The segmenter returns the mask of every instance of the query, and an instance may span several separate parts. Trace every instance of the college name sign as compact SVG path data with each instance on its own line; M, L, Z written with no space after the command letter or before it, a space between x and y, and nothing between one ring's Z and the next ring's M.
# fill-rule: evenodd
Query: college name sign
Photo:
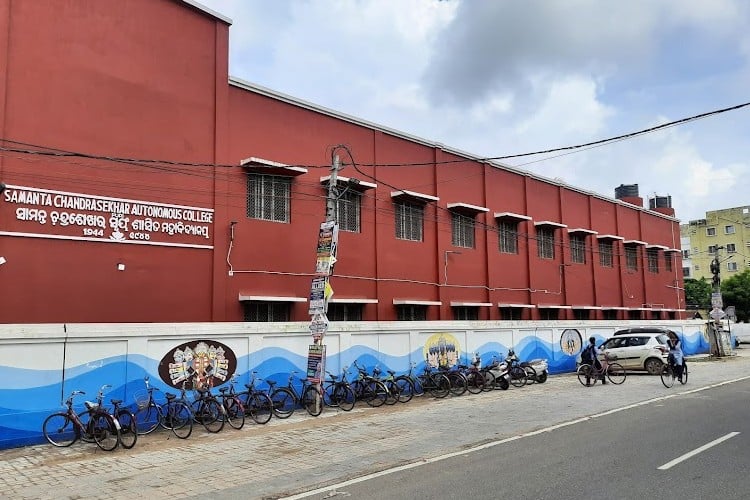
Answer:
M1 196L0 215L12 210L11 221L5 220L0 228L0 235L122 243L203 248L214 248L210 243L214 220L213 209L159 203L146 201L99 196L19 186L7 185Z

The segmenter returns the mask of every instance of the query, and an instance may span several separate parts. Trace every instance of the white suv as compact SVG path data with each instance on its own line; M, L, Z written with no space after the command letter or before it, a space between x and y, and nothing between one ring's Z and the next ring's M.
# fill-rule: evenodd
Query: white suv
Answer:
M649 374L656 375L660 374L664 365L667 361L669 349L667 343L669 339L668 335L663 333L618 333L617 333L602 344L600 348L609 356L616 357L616 361L627 370L646 370Z

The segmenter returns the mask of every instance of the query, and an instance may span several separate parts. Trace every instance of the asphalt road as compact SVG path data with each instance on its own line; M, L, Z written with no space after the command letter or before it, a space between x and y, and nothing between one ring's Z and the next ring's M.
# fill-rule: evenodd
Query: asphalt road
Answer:
M441 457L417 466L382 472L375 477L336 486L330 490L312 495L302 494L292 498L422 499L463 498L581 499L590 498L641 499L662 496L687 499L748 499L750 495L750 426L749 410L750 381L746 380L709 389L686 393L619 411L609 411L563 426L554 426L517 439L490 442L473 449Z

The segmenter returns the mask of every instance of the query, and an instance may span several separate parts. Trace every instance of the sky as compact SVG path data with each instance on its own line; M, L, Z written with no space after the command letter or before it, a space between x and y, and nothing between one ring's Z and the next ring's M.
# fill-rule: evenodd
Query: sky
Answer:
M501 157L583 144L750 102L750 2L743 0L629 0L625 2L589 0L198 0L201 4L232 19L230 31L230 75L321 106L481 157ZM645 207L652 196L669 196L680 222L704 218L706 211L750 205L750 105L604 146L501 160L504 164L612 198L620 184L638 184Z

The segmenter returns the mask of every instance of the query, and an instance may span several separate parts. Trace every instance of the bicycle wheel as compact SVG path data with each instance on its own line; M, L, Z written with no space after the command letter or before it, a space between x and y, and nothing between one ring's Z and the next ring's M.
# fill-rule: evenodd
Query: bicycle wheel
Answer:
M161 406L153 402L150 403L150 404L144 407L139 407L135 414L135 420L139 435L144 435L152 433L158 426L162 426L164 428L169 428L163 423L164 412Z
M496 377L491 371L487 370L481 373L484 379L483 391L490 391L495 389L496 383Z
M270 397L265 393L259 392L255 392L248 397L244 404L245 414L250 416L255 423L262 425L268 423L274 414L274 405Z
M321 392L315 384L306 387L303 393L302 402L304 407L309 414L316 417L321 414L324 406Z
M120 435L119 430L113 416L102 411L91 410L89 421L87 425L87 433L91 436L98 447L105 451L112 451L117 447L120 441Z
M387 390L387 396L385 404L389 405L393 405L399 401L400 397L400 389L394 380L387 380L383 383Z
M513 366L509 372L510 384L516 387L523 387L527 382L527 372L522 367L518 366Z
M467 380L465 376L459 372L451 371L446 374L450 382L450 391L452 395L459 396L464 394L467 390L468 385Z
M626 379L627 374L625 369L618 363L614 362L610 362L607 369L606 376L609 381L615 385L619 385L623 383Z
M388 396L388 390L382 382L374 380L364 382L363 394L363 398L368 405L372 407L379 407L386 403Z
M224 422L223 408L215 399L202 399L194 402L192 408L194 411L194 417L196 422L202 424L205 429L210 433L218 433L224 428Z
M355 398L353 390L347 383L340 382L335 384L333 392L333 396L338 404L338 407L344 411L349 411L353 409L355 402Z
M60 412L49 415L45 420L42 427L44 436L49 443L57 447L67 447L72 445L80 436L80 431L71 418L66 413Z
M245 416L244 407L237 397L227 396L223 401L224 410L225 414L224 415L226 420L232 428L239 430L244 426L245 420Z
M473 371L466 375L467 383L467 387L468 391L472 394L477 394L481 393L484 389L485 382L485 378L479 371Z
M688 378L688 369L687 364L683 362L682 369L682 375L679 380L682 385L686 385Z
M663 367L661 373L661 379L662 383L665 387L669 388L673 387L675 380L675 375L672 367L669 363L665 363Z
M526 366L524 367L523 367L526 373L527 379L527 384L531 384L537 381L537 373L535 369L531 366Z
M411 376L407 376L412 383L413 393L414 396L423 396L425 392L422 379L419 377Z
M509 389L510 384L508 378L507 374L499 377L496 376L495 381L495 387L496 389L505 390Z
M297 405L297 398L293 391L285 387L275 389L271 394L270 398L272 402L273 414L278 418L285 419L291 416L294 412Z
M191 408L185 403L181 401L174 401L167 406L164 422L169 424L169 427L175 436L181 439L186 439L191 435L193 428L193 417Z
M443 373L433 373L425 376L425 378L421 379L425 387L429 389L429 393L434 397L440 399L445 398L450 393L451 383L447 376Z
M593 376L593 369L591 365L587 364L583 364L578 367L577 373L577 377L580 383L586 387L589 387L595 385L597 377Z
M410 401L413 397L414 393L414 387L412 382L407 376L401 375L394 379L395 383L399 386L400 394L399 398L399 402L405 403Z
M120 425L120 445L127 450L133 448L137 441L138 432L136 420L134 414L127 409L121 408L117 412L116 417Z

